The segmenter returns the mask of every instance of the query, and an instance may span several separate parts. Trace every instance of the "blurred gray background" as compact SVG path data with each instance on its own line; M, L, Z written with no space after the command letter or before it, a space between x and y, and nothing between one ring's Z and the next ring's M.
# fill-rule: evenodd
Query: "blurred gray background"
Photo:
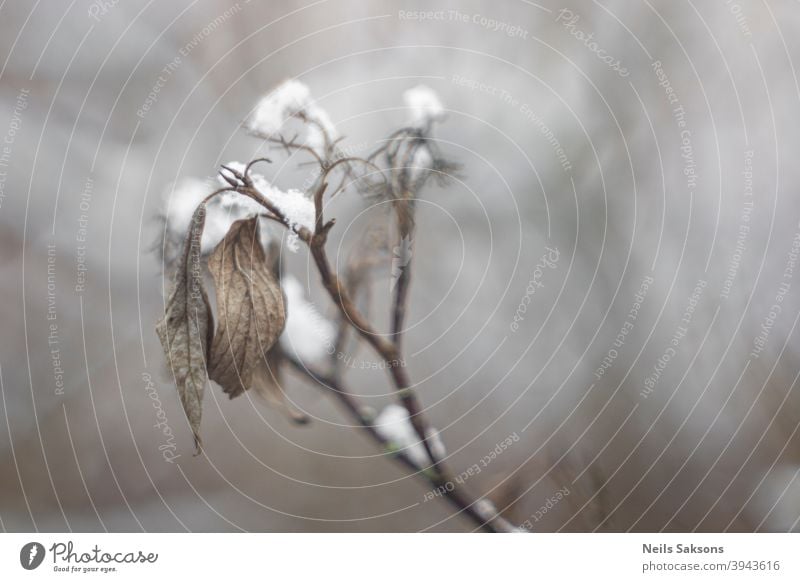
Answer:
M0 380L0 525L7 531L470 531L475 527L439 500L425 502L426 485L395 464L349 423L331 398L295 377L286 382L292 400L316 418L309 427L294 427L281 414L245 397L229 402L217 387L207 390L203 423L205 456L192 457L191 436L153 328L163 309L164 278L158 256L162 192L181 176L212 177L221 162L253 158L261 145L239 127L259 97L287 77L302 79L354 148L369 148L406 119L401 92L421 82L437 90L449 114L434 134L443 152L462 165L458 181L425 190L420 208L408 337L408 367L432 423L440 429L454 472L467 470L513 434L518 440L464 484L476 496L487 495L511 521L539 531L784 531L798 528L800 513L797 360L799 270L792 252L800 221L797 111L800 10L795 2L718 1L437 2L275 1L120 2L44 1L0 4ZM384 372L353 369L347 379L377 410L392 401ZM347 227L362 207L356 193L336 201L332 253L355 234ZM166 463L146 375L151 376L177 444L175 463ZM516 331L510 327L546 246L560 251L557 267L545 270ZM333 314L304 252L288 257L288 269L309 284L321 312ZM277 165L266 169L281 187L300 187L307 171ZM654 280L624 341L615 345L646 276ZM387 305L389 282L375 281L376 309ZM353 360L372 363L375 355L362 348ZM570 493L555 504L547 501L564 488Z

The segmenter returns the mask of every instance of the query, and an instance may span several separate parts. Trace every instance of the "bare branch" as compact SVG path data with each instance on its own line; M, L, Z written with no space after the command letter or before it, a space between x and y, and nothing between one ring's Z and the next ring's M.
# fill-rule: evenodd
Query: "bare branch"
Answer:
M276 138L274 137L267 138L266 141L280 146L284 148L290 154L292 150L299 151L303 151L313 156L321 167L325 165L324 161L314 149L309 146L302 144L296 142L297 136L295 136L292 140L288 141L282 136Z
M324 124L302 113L300 120L319 129L323 136L324 148L322 153L294 138L288 140L282 136L268 136L266 141L284 148L288 154L299 151L310 154L319 165L320 171L313 188L314 228L296 225L266 193L259 191L250 175L251 168L258 162L272 162L267 158L258 158L249 162L242 172L225 165L220 175L229 186L215 191L203 200L204 204L221 193L231 191L252 199L266 210L256 215L279 223L293 230L308 247L324 288L339 311L340 323L336 342L337 350L343 350L349 329L353 328L356 338L368 344L386 364L390 379L417 438L424 448L427 461L418 465L403 451L393 453L396 459L424 478L463 514L487 531L515 531L512 525L498 515L488 515L481 500L474 500L466 495L432 445L433 432L426 418L403 362L402 333L407 307L410 284L410 255L403 265L395 285L391 317L391 336L387 338L379 334L355 300L360 292L366 293L367 274L377 262L377 255L359 257L348 265L343 282L332 268L326 252L328 235L336 220L324 220L324 200L326 193L334 195L343 189L346 180L353 176L353 166L361 165L383 177L384 184L372 183L391 199L398 228L399 245L408 244L414 233L414 208L416 192L425 180L415 178L410 169L419 147L427 147L423 131L406 127L395 132L367 158L336 156L343 155L335 148L340 139L333 140ZM347 411L376 442L388 449L391 443L378 430L371 415L365 413L354 394L347 390L340 368L334 365L332 372L323 374L290 357L288 361L300 372L335 396ZM332 194L328 189L330 175L339 167L345 167L344 178ZM380 168L377 162L383 155L389 171ZM383 235L383 244L388 245L388 229Z
M460 488L449 486L456 483L453 479L442 473L421 470L403 450L392 451L393 458L427 482L434 489L441 492L444 497L458 509L458 513L463 513L479 525L481 529L491 533L505 532L505 533L517 531L515 527L499 515L489 519L479 510L479 501L473 501L462 493ZM290 356L289 361L296 370L338 400L349 414L383 449L388 450L391 444L377 429L370 417L364 414L364 409L358 403L357 399L338 378L318 372Z

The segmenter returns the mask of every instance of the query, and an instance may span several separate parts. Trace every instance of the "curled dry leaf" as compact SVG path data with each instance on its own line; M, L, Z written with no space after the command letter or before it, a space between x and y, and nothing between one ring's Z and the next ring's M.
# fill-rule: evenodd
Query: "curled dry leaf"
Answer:
M205 222L206 204L201 204L193 215L190 230L184 245L184 251L176 272L174 288L168 300L164 317L155 327L172 370L183 407L193 432L196 449L200 452L201 442L199 434L202 412L202 400L207 379L206 363L207 351L213 326L213 318L202 280L201 255L201 239Z
M284 299L277 276L260 245L257 216L235 222L209 258L209 268L215 283L218 315L218 324L209 355L209 375L232 399L251 387L254 374L258 368L260 374L269 352L285 327L285 310Z

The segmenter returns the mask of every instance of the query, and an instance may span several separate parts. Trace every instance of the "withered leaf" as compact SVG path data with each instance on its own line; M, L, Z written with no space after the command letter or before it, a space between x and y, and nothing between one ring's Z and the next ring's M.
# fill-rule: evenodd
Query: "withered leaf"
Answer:
M232 399L251 387L254 372L262 363L284 329L285 323L285 308L283 294L276 274L268 263L260 243L257 217L236 221L209 258L209 268L215 283L218 315L218 323L209 354L209 375Z
M177 268L173 290L168 300L164 317L157 323L156 330L173 373L181 401L193 433L196 449L200 453L201 441L199 434L202 412L202 400L207 379L206 360L213 327L213 317L202 280L201 239L205 222L206 206L202 203L196 210L193 216L190 231L185 242L184 251Z

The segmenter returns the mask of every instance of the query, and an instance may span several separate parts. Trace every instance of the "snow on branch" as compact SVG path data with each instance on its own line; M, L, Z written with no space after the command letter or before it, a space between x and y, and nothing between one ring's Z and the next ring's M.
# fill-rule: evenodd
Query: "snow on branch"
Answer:
M429 462L427 453L423 444L419 439L409 418L408 411L402 406L395 404L390 404L383 409L375 420L375 427L378 433L396 449L401 450L409 457L414 464L421 468L428 466ZM431 444L431 448L437 458L442 458L447 453L437 431L431 427L425 437Z
M280 344L284 351L295 356L299 361L305 364L319 364L327 357L333 344L335 331L332 323L319 314L315 306L307 300L301 283L294 277L290 275L284 277L282 281L282 287L286 296L287 310L287 317L285 329L280 338Z
M261 99L245 123L246 130L253 135L264 139L277 138L288 131L288 121L296 119L304 123L304 131L302 137L306 145L314 150L320 157L324 158L338 135L336 129L327 112L315 103L307 86L301 82L291 78L281 84Z
M410 122L412 126L423 129L429 127L433 122L440 121L444 118L444 108L436 92L432 89L424 85L419 85L411 89L406 90L403 94L404 100L407 107L410 111Z
M257 191L275 205L287 220L289 228L287 243L288 248L294 252L298 250L298 240L297 231L301 226L313 231L315 218L315 210L313 201L304 193L295 189L284 191L271 184L263 175L251 171L248 175ZM239 162L230 162L220 171L219 182L225 186L233 182L240 182L231 170L235 170L240 176L245 174L246 165ZM258 212L260 205L251 199L232 193L226 193L221 196L223 200L235 200L239 202L240 206L250 212ZM239 186L245 186L241 182Z

